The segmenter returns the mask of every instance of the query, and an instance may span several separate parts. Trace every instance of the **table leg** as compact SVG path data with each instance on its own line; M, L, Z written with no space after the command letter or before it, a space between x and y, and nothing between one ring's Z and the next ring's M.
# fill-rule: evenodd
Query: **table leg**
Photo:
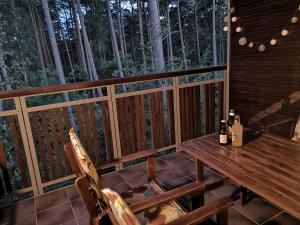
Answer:
M247 188L243 187L241 187L240 197L241 201L241 205L243 206L244 205L247 203Z
M190 201L191 206L191 210L193 210L200 207L204 205L204 190L202 190L202 191L195 194L191 196L190 197L191 203ZM203 164L200 160L196 159L195 160L196 178L196 182L203 182L204 180L204 169Z
M228 209L225 209L224 211L217 214L217 224L220 225L228 225Z

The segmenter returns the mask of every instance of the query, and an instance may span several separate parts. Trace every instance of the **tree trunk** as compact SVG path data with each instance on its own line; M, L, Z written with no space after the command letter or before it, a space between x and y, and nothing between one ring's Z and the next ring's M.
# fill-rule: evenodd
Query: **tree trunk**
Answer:
M169 9L169 4L167 7L167 19L168 33L168 37L169 53L169 61L171 66L172 72L174 69L174 60L173 51L172 40L171 25Z
M153 54L154 72L158 73L160 72L164 72L165 70L165 65L163 49L161 31L160 23L160 19L158 10L157 1L155 0L149 0L148 7L149 12L150 28L152 38L153 46Z
M121 22L122 18L121 5L121 0L117 0L116 2L117 6L117 11L118 27L119 39L121 54L121 56L124 60L125 58L125 53L124 44L123 33L123 29L122 27L123 23Z
M106 0L107 10L108 18L110 29L111 37L114 53L114 54L116 61L118 69L119 77L124 77L124 75L121 60L118 45L117 40L113 23L111 11L110 6L110 1L108 0Z
M142 55L143 65L142 65L144 72L147 70L146 58L145 51L144 37L143 28L143 14L141 4L141 0L137 0L138 12L139 25L140 39L140 44Z
M215 0L211 0L213 1L212 4L212 48L213 62L213 66L216 66L217 64L217 52L216 35L216 7Z
M187 69L187 62L185 50L185 46L184 41L183 34L181 21L180 4L180 0L177 0L177 6L178 16L179 32L180 34L181 48L183 60L184 68Z
M81 66L85 73L91 75L88 72L86 59L85 56L84 49L83 47L81 35L78 20L76 10L76 5L75 0L72 0L72 8L74 20L76 33L76 37L78 45L79 51L79 57Z
M197 52L198 63L200 66L201 62L201 53L200 48L199 35L198 20L198 16L197 12L198 8L197 6L197 2L195 0L194 7L195 23L196 38Z
M58 48L57 42L56 40L54 31L50 14L47 0L41 0L45 18L48 30L50 42L53 54L55 65L56 70L58 79L60 84L64 84L66 83L65 80L64 73ZM74 127L75 129L75 121L70 107L68 107L68 110L70 114L70 122L73 128ZM70 101L68 93L63 93L63 97L65 102L66 102Z

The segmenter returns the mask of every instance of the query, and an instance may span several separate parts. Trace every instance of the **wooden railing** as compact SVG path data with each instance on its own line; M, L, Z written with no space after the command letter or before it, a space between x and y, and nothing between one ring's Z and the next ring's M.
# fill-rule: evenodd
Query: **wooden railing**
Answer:
M69 141L68 132L72 125L76 130L81 140L87 149L92 159L97 166L113 161L119 157L143 150L154 149L161 151L174 149L178 150L178 144L183 141L201 136L218 130L218 125L225 112L226 87L224 83L227 74L226 67L216 67L210 68L117 79L61 85L4 92L0 93L0 98L5 110L0 113L0 165L4 173L0 173L0 178L7 182L0 182L0 193L5 194L12 192L22 193L32 191L36 195L41 194L51 186L73 178L70 166L64 154L63 147L65 143ZM67 102L63 102L62 93L68 93L71 100ZM101 88L103 95L99 97L96 90Z

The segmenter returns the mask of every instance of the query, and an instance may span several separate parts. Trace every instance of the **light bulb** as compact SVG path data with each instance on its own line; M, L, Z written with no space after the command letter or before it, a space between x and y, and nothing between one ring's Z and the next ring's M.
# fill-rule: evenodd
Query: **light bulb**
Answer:
M260 52L264 52L266 50L266 46L264 44L260 44L258 48L259 53Z
M231 14L235 13L235 8L233 7L230 8L230 12Z
M254 43L252 42L251 41L248 45L249 48L253 48L254 47Z
M239 39L239 45L243 46L247 44L247 40L246 37L243 37Z
M287 36L288 34L288 30L287 29L283 29L281 33L282 36Z
M224 22L227 23L228 22L228 18L230 17L226 16L224 18Z
M228 26L224 26L223 30L224 32L228 32L229 28Z
M273 47L274 46L277 44L277 40L273 38L274 39L271 39L270 43Z
M293 24L298 22L298 17L294 16L291 18L291 23L293 23Z
M233 22L233 23L237 21L237 17L232 17L231 21Z
M242 29L239 25L236 29L236 32L240 33L242 30Z

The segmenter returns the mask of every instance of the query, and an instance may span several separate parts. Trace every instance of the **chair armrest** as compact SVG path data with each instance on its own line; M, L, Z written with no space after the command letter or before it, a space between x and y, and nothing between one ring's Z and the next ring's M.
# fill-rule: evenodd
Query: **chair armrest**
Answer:
M196 182L198 183L194 183L188 184L182 187L177 188L173 190L156 195L150 198L144 200L140 202L134 204L130 206L131 210L135 213L138 213L154 206L157 206L177 199L184 196L198 192L203 191L205 187L205 184L201 182Z
M227 214L227 210L233 203L233 201L228 197L220 199L209 203L204 206L186 214L171 222L167 223L167 225L184 225L182 224L188 225L193 224L197 224L202 222L214 215L217 214L224 212Z

